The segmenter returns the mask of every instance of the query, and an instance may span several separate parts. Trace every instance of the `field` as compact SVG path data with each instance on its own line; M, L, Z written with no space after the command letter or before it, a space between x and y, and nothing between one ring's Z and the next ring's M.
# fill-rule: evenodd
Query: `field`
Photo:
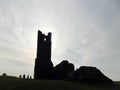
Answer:
M116 82L113 84L95 84L79 83L71 82L59 80L35 80L19 79L10 77L8 78L1 78L0 76L0 90L120 90L120 82Z

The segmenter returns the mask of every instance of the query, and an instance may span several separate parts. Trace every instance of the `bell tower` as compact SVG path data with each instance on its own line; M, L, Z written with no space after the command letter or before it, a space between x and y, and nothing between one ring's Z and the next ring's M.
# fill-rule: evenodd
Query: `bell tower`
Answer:
M51 60L51 37L52 35L49 31L48 35L43 34L42 32L38 30L38 34L37 45L37 55L35 60L34 75L34 79L50 79L52 76L53 64Z

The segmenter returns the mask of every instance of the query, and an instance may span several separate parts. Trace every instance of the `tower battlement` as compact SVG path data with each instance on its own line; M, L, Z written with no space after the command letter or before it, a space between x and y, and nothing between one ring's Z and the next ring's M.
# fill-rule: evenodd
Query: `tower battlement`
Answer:
M40 39L40 40L45 42L46 41L51 42L51 38L52 34L53 33L49 32L48 35L43 34L39 29L38 31L38 35Z

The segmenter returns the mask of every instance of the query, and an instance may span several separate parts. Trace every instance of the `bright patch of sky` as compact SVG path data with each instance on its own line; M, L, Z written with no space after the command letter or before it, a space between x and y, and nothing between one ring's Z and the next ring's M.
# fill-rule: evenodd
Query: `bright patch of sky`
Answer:
M120 44L119 40L120 36L120 1L118 0L0 0L0 74L6 72L7 74L14 75L24 74L33 75L34 69L34 63L36 55L37 37L37 31L38 29L45 33L52 32L52 60L55 65L59 63L63 60L68 60L72 63L78 68L83 65L94 66L100 69L104 74L108 76L114 80L120 80L120 70L119 66L120 62Z

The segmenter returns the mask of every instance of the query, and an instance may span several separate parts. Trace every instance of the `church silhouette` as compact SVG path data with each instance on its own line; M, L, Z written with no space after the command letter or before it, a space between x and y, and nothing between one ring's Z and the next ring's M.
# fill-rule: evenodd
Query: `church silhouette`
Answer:
M49 79L66 80L78 82L88 82L97 83L95 82L100 83L113 83L113 81L104 75L100 70L95 67L87 66L82 66L76 70L74 70L74 66L71 62L70 64L67 60L64 60L59 64L54 67L53 68L53 64L51 60L51 55L52 43L51 41L52 33L49 32L48 35L43 34L39 29L38 31L37 48L37 53L35 61L34 72L34 79Z

